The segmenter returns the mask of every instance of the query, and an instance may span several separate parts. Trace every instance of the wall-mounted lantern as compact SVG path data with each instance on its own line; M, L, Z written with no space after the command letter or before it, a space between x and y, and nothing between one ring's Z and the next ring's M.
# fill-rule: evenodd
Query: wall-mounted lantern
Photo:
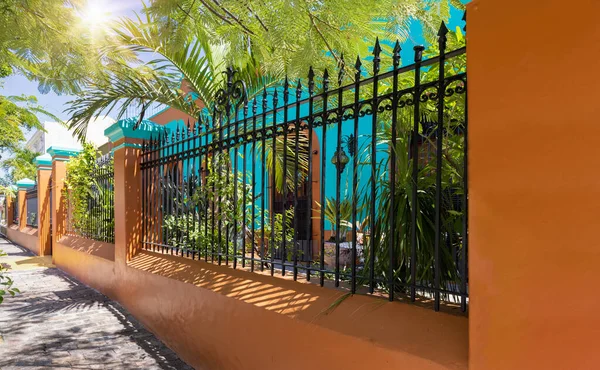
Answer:
M334 154L331 160L332 164L335 166L339 173L343 172L345 167L349 162L349 158L341 147L339 147L337 151Z

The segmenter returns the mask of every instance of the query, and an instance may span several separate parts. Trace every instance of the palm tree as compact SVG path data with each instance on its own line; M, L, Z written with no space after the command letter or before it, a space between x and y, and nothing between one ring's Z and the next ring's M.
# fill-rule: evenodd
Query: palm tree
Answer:
M160 103L179 110L194 117L199 115L201 108L195 103L196 99L202 102L201 106L210 107L214 105L218 90L225 87L226 78L223 72L227 66L224 58L227 46L223 44L216 44L202 38L191 36L177 42L172 41L170 29L162 29L152 15L146 14L145 21L136 13L136 20L124 18L117 22L113 28L115 35L112 44L104 48L103 53L125 52L146 53L154 53L161 56L142 65L130 66L123 64L109 73L103 82L92 85L82 91L78 98L71 102L67 112L70 116L69 126L80 137L84 137L91 120L102 112L107 114L116 108L118 120L124 116L128 107L133 105L141 108L140 121L151 103ZM282 76L262 73L259 64L253 60L248 60L245 64L234 66L236 70L236 78L244 81L249 99L280 81ZM192 94L185 94L181 88L181 78Z

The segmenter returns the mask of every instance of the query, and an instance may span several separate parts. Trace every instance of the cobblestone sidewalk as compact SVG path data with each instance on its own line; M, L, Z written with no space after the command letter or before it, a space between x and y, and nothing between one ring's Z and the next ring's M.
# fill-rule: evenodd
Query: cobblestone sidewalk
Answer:
M55 268L36 267L29 269L22 269L9 272L22 294L14 298L6 298L0 306L0 370L23 369L191 369L158 339L144 328L128 313L120 305ZM33 256L27 251L0 238L0 248L10 255L6 259L17 256Z

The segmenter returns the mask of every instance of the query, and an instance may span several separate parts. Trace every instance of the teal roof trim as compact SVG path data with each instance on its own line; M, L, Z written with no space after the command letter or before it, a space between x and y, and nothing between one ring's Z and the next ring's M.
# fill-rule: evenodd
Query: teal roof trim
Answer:
M61 147L57 147L51 146L47 151L47 153L51 155L52 158L59 156L64 157L70 157L77 156L81 151L81 149L69 148Z
M36 183L33 180L26 178L16 182L17 187L20 188L25 188L25 189L34 187Z
M122 119L105 129L104 133L113 143L124 138L130 138L146 140L159 135L168 130L164 127L153 122L147 119L142 120L139 126L134 131L133 127L138 123L138 117L131 117L133 118Z
M46 153L35 158L33 162L38 168L41 167L51 167L52 165L52 157L50 154Z

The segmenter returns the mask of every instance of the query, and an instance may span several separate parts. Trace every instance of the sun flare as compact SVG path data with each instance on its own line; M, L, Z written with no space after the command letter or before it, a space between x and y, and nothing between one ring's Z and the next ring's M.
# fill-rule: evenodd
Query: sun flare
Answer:
M111 18L111 14L109 10L106 5L107 1L99 0L88 0L87 4L80 14L82 26L86 27L90 29L90 31L95 32L101 29L106 27Z

